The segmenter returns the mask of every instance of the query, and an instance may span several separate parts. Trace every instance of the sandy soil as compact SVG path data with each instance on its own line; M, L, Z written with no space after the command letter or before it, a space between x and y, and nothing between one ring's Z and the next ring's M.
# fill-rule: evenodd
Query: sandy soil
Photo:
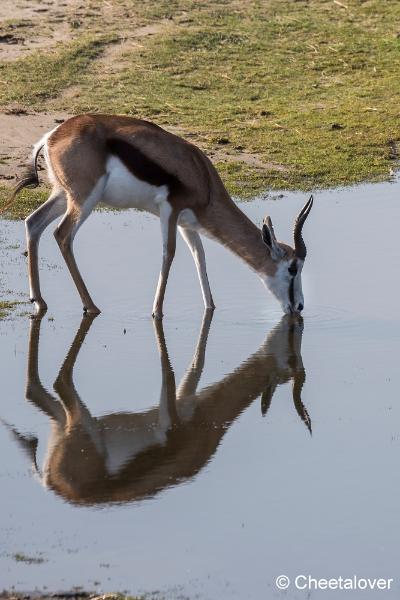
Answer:
M152 25L138 26L135 31L129 30L129 25L135 27L135 15L130 4L121 2L116 5L110 2L95 2L80 0L6 0L1 0L0 7L0 60L14 60L27 55L30 51L47 50L61 42L66 42L95 27L100 28L103 22L109 25L117 22L123 45L130 39L156 34L168 23L168 19ZM126 20L127 25L126 37L120 28L121 18Z
M228 153L221 150L208 152L208 156L214 161L220 161L239 162L247 164L262 171L267 170L274 170L283 172L287 172L289 170L286 166L276 163L263 161L256 155L249 152L236 150Z
M32 145L36 142L48 131L52 129L59 123L69 116L61 113L55 114L20 112L21 108L15 107L6 112L0 112L0 183L13 183L16 175L20 175L30 158L32 151Z
M81 2L77 0L66 0L62 1L52 0L20 0L16 2L12 0L2 0L0 11L0 23L2 31L2 37L0 37L0 60L14 60L27 54L31 51L50 48L60 42L66 41L72 37L74 32L73 28L79 17L79 9Z
M49 49L53 46L66 41L74 35L73 20L79 18L80 11L84 8L84 4L78 0L1 0L0 15L0 60L15 60L26 55L30 52L43 49ZM63 114L36 114L16 105L0 112L0 183L12 181L25 165L30 156L33 144L45 133L69 115Z
M0 60L14 60L27 55L30 51L47 50L59 43L73 39L76 32L82 33L82 29L89 29L94 20L104 20L108 22L121 18L121 14L129 16L129 10L122 4L117 7L108 2L94 3L76 0L2 0L0 10ZM13 184L15 178L30 159L33 144L44 134L70 115L57 113L35 113L15 104L0 112L0 183ZM112 72L123 67L125 54L141 45L141 39L157 34L170 25L170 20L162 20L157 23L141 26L126 32L120 31L121 41L109 46L99 60L105 72ZM72 99L79 90L77 86L72 86L63 91L63 96Z

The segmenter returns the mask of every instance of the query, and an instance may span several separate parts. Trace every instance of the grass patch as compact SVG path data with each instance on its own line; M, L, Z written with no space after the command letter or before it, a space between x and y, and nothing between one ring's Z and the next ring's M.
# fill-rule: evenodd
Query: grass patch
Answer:
M45 201L48 199L50 189L46 186L40 186L40 187L32 190L26 189L22 190L14 202L3 215L0 212L0 217L5 216L12 219L23 219L41 205ZM10 197L10 187L0 185L0 208L6 206Z
M0 299L0 319L2 319L8 316L16 307L18 305L22 304L22 302L16 301L1 301Z
M323 0L289 2L271 0L267 3L249 2L191 5L191 23L177 24L174 30L150 39L140 50L127 57L124 69L107 75L97 71L99 85L93 90L91 76L83 82L81 92L73 107L75 113L95 106L96 110L137 114L195 134L195 139L208 150L218 148L219 140L224 139L225 163L230 163L229 154L235 155L239 149L253 153L266 161L286 166L286 172L269 169L262 170L243 164L222 168L231 190L239 191L244 180L251 180L250 191L266 187L285 188L323 187L386 178L393 163L393 141L399 139L400 40L397 34L400 17L400 4L375 1L350 1L347 9ZM67 105L61 102L56 107L66 109Z
M116 17L103 27L109 37L89 40L86 33L54 55L42 53L0 66L0 78L8 83L0 90L0 106L15 101L40 109L64 110L75 113L89 111L124 113L146 118L181 132L211 154L216 151L215 163L232 193L245 197L267 188L308 189L387 179L391 168L396 165L400 115L400 3L380 0L347 0L341 4L326 0L271 0L267 2L236 0L213 1L173 0L159 2L111 0L116 14L121 11L120 22ZM118 64L106 64L100 57L104 46L119 37L129 39L138 23L160 23L160 19L169 19L168 26L128 47ZM259 158L266 166L257 167L240 160L243 151ZM69 99L59 92L74 83L79 92ZM129 22L123 9L131 10L133 17Z
M13 559L17 562L23 562L23 563L32 565L35 564L41 564L45 562L46 562L44 558L40 557L34 557L26 555L22 553L17 553L13 555Z
M106 44L113 40L113 36L85 37L65 46L56 52L38 52L14 61L4 61L0 63L0 79L2 83L0 90L0 105L6 105L15 102L30 108L42 108L44 100L55 97L69 86L79 84L93 60L101 54Z

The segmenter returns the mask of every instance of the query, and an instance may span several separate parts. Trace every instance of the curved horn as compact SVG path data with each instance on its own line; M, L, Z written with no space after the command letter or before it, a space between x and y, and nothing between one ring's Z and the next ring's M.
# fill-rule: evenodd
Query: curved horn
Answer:
M294 227L294 238L295 252L297 257L303 260L305 259L307 253L306 246L302 237L302 229L305 221L312 207L313 203L313 196L311 195L308 201L304 206L299 214L296 219Z

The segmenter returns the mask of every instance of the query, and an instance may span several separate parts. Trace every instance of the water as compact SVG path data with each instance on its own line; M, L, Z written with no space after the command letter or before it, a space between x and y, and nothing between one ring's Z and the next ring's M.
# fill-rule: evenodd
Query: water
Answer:
M180 241L167 290L163 327L154 328L150 315L160 261L159 222L154 218L138 212L95 213L78 233L75 246L78 261L94 299L104 312L96 319L81 319L80 301L49 231L41 243L42 290L50 309L41 322L21 315L0 322L0 358L3 395L0 406L0 589L64 591L78 585L90 590L154 593L154 597L199 599L342 598L339 591L279 591L274 584L278 575L296 576L393 578L392 591L381 591L379 597L398 597L400 585L398 578L400 419L398 358L400 349L399 302L398 185L383 184L319 193L304 230L309 252L303 274L305 300L304 323L281 319L280 309L255 276L238 259L213 242L205 242L211 286L217 306L213 319L203 318L201 294L192 260L185 245ZM1 223L1 288L25 294L27 286L23 223ZM257 200L240 206L259 225L267 212L272 216L277 237L289 242L293 218L306 199L303 194L287 194L281 199ZM353 592L353 597L376 598L377 592Z

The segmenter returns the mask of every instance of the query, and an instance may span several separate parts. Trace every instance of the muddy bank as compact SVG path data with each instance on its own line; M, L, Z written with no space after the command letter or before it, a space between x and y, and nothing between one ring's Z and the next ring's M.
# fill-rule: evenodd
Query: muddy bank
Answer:
M37 591L31 592L19 592L3 590L0 594L0 600L146 600L142 595L141 599L130 596L126 596L122 594L112 593L101 594L93 592L87 592L83 590L76 590L61 592L46 593Z
M49 600L53 599L62 600L93 600L103 598L116 599L121 597L117 595L100 596L93 593L81 591L76 591L53 593L48 594L41 592L22 592L4 591L0 593L0 600Z

